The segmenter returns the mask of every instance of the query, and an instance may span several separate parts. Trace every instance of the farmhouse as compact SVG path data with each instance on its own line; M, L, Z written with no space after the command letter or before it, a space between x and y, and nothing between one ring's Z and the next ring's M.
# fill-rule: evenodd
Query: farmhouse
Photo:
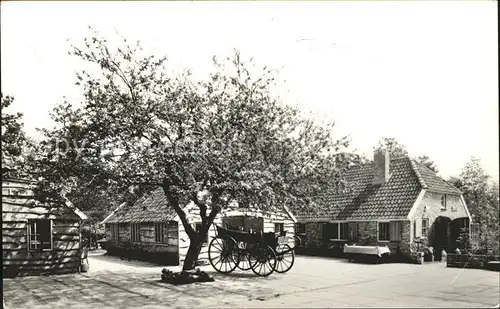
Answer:
M313 251L322 248L336 248L341 252L344 244L389 246L391 253L403 257L411 257L411 248L422 246L434 247L434 259L441 260L441 248L449 252L457 248L456 239L461 231L468 230L471 217L460 191L436 175L432 170L408 157L390 158L390 152L374 152L374 163L352 166L345 175L349 187L340 194L326 194L317 200L318 208L313 211L296 213L297 221L296 234L303 239L301 251ZM427 239L426 243L420 244L421 239Z
M82 220L87 219L84 214L68 202L67 205L56 207L34 203L33 193L30 189L32 183L26 180L14 179L2 179L2 242L3 274L6 278L21 275L33 275L77 272L81 264L82 247L80 241L80 228Z
M103 221L106 231L106 242L105 247L109 254L141 260L147 260L163 264L178 265L184 261L190 242L189 238L178 216L168 202L161 187L147 194L132 205L122 204ZM228 228L256 232L286 231L288 236L293 236L294 230L295 218L286 208L270 212L264 212L256 209L248 208L242 209L235 203L231 208L222 211L214 220L214 224ZM201 226L201 220L198 207L191 203L184 208L189 223L197 231ZM215 226L211 226L199 256L199 260L204 261L208 260L208 246L212 238L216 235Z

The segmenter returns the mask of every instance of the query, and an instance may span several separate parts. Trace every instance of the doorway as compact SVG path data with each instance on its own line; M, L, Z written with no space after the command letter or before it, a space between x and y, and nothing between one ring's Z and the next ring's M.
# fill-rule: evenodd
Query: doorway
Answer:
M451 238L451 221L450 217L438 216L434 222L431 227L429 235L429 246L432 246L434 249L434 257L435 261L442 261L442 251L450 252L452 248Z

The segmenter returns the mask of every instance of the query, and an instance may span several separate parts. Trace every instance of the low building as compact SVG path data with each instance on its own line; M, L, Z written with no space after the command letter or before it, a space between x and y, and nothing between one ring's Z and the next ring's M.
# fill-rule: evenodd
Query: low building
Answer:
M106 241L105 248L109 254L141 260L146 260L167 265L178 265L183 263L189 247L190 241L182 223L175 211L169 204L162 188L158 188L149 194L144 196L132 205L122 204L116 209L103 221L106 231ZM236 204L228 209L222 211L214 220L214 224L230 228L247 231L280 232L285 230L293 239L295 218L287 209L265 212L255 209L247 209L239 208ZM198 208L194 203L190 203L183 209L189 222L196 231L201 227L201 219ZM199 256L199 260L208 260L208 246L211 240L216 234L215 228L212 224Z
M468 230L471 218L470 214L460 191L436 175L432 170L408 157L390 158L389 152L375 152L373 163L357 165L350 168L345 175L349 187L342 193L321 196L317 200L317 209L295 213L298 223L296 227L298 236L303 238L301 251L310 252L323 248L337 248L341 253L344 243L389 246L391 253L405 257L410 257L410 249L422 246L434 247L435 259L440 259L441 250L454 251L458 245L456 241L461 231ZM420 239L427 239L426 243L421 244Z
M78 272L81 264L82 248L80 240L80 230L81 222L87 219L86 215L73 206L69 202L65 205L54 206L35 203L30 181L15 179L2 179L2 268L4 277L10 277L27 275L53 274Z

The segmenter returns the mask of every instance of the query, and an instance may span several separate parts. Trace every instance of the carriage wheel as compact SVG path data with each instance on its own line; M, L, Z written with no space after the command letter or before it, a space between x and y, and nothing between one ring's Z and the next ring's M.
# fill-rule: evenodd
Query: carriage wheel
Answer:
M263 276L268 276L274 272L276 265L276 255L274 251L270 246L266 245L267 246L259 246L252 250L251 251L249 257L250 265L252 270L256 275Z
M246 242L240 242L239 245L239 250L240 248L239 255L239 261L237 265L237 267L241 270L246 271L251 269L250 260L250 255L248 251L248 246Z
M276 250L276 253L277 259L275 271L279 273L284 273L290 270L292 267L294 263L294 252L288 244L283 244L285 245L279 245Z
M214 237L210 243L208 251L209 262L216 271L222 273L229 273L233 271L237 266L239 261L238 249L237 244L232 238L228 237Z

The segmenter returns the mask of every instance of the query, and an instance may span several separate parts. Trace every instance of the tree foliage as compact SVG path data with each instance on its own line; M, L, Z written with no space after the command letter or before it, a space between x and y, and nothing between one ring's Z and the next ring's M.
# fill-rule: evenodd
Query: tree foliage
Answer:
M379 140L378 144L374 148L374 150L388 150L391 156L395 158L400 157L408 157L409 155L408 150L407 152L406 146L400 143L393 137L384 137ZM421 163L436 173L439 171L437 166L431 158L424 154L422 154L416 158L416 161Z
M435 162L426 155L420 155L416 160L427 167L434 172L438 174L439 170Z
M1 97L1 140L2 148L1 146L2 166L2 177L11 176L9 177L18 176L17 170L19 169L19 165L23 162L23 154L29 140L26 136L23 130L22 113L10 113L6 110L14 103L14 97L10 96L4 96L2 92Z
M471 157L462 170L459 179L452 179L452 183L463 192L464 199L473 218L473 222L479 223L479 233L480 247L484 249L491 249L498 250L499 240L499 206L498 202L499 196L498 183L490 181L490 177L483 169L479 158Z
M378 143L374 148L375 152L377 150L385 150L389 151L390 155L395 158L398 157L403 157L408 156L408 153L405 145L401 144L393 137L382 137L378 142Z
M107 190L111 188L126 195L135 196L161 186L170 205L178 214L191 241L184 266L186 270L193 267L210 224L221 210L230 206L232 202L267 209L287 204L294 207L306 207L314 196L326 188L343 187L342 172L349 164L351 158L339 152L349 145L346 138L338 140L332 137L333 123L319 125L312 119L304 117L298 110L282 103L270 92L274 82L273 71L244 61L238 52L221 62L214 57L214 71L202 82L195 81L189 72L175 75L167 72L168 64L165 57L145 56L139 44L131 46L126 43L113 50L106 39L95 36L85 39L83 47L73 46L72 54L88 63L92 69L77 73L77 83L82 89L85 99L79 104L64 102L53 111L52 118L59 126L43 132L45 138L30 165L39 178L40 199L56 199L79 188ZM191 201L199 208L202 226L199 232L195 231L187 220L183 207Z

